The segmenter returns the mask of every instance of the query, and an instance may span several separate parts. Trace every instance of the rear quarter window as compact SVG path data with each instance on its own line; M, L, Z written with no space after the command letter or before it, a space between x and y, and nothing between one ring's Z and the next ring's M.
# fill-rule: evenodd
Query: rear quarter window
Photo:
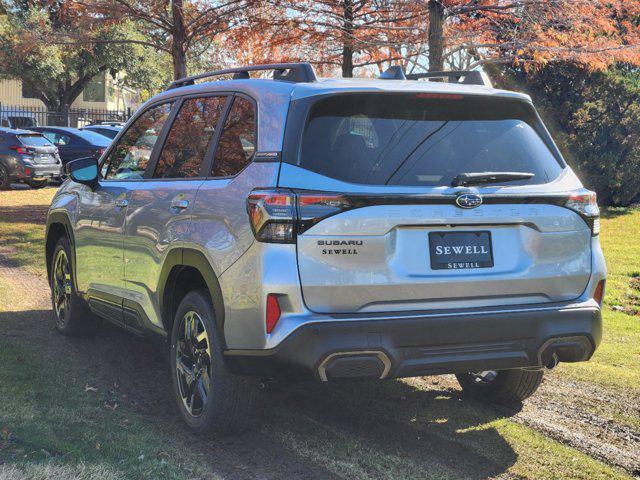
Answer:
M456 95L433 98L428 94L377 94L368 93L329 96L316 101L308 109L299 147L293 157L288 156L285 160L306 169L346 182L378 185L449 186L454 178L462 173L497 172L525 172L534 174L530 179L513 181L506 184L537 184L550 182L559 176L564 167L563 161L554 154L541 124L532 106L526 102L511 99Z

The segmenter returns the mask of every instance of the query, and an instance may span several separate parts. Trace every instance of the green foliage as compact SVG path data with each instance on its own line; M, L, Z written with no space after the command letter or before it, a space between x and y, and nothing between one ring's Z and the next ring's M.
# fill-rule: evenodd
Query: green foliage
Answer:
M640 72L637 68L621 65L607 72L590 72L573 65L557 63L547 65L539 71L529 74L527 81L535 101L544 105L547 112L552 114L560 132L554 132L555 137L569 162L589 188L593 189L598 193L600 205L627 206L640 200Z
M127 72L123 83L138 89L156 91L166 80L162 74L163 66L163 57L144 44L144 40L134 23L127 21L108 26L92 25L89 31L78 32L78 23L74 20L66 23L54 3L50 7L37 8L17 7L0 15L0 77L20 79L29 86L50 109L59 110L73 102L91 79L102 72ZM141 43L122 42L124 39L136 41Z

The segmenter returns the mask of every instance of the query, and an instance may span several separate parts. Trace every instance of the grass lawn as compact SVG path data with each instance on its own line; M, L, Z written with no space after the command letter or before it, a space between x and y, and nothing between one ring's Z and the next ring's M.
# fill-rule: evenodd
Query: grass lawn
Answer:
M629 479L629 473L582 452L578 445L561 442L519 420L516 413L464 399L456 388L431 377L399 381L346 383L337 386L312 384L270 386L263 394L263 417L257 430L232 438L199 439L186 432L172 403L166 365L162 353L149 344L107 327L96 338L77 340L64 338L54 332L49 316L42 247L43 233L42 218L54 190L0 192L0 254L10 258L12 268L28 274L20 285L7 273L0 280L0 480L19 478L55 479L176 478L222 478L226 479L299 478L390 479L529 478ZM610 271L604 313L606 338L591 363L561 365L554 374L561 381L575 381L607 391L622 392L631 398L640 396L640 317L637 311L640 285L634 280L640 271L640 210L618 210L608 213L602 224L602 242ZM612 422L640 428L640 408L634 408L636 419L622 420L635 414L603 404L594 409L605 411Z
M632 387L640 392L640 209L613 209L605 212L602 221L601 243L607 263L608 273L603 313L604 319L604 335L602 344L590 362L564 365L558 371L563 375L590 382L596 382L609 388L626 389Z

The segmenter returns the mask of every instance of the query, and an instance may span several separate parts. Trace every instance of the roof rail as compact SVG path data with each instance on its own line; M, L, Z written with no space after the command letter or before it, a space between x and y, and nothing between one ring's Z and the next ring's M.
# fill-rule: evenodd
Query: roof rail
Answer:
M407 78L402 67L398 65L394 65L385 70L379 77L380 79L391 80L406 80Z
M196 80L225 75L233 74L233 79L250 79L249 72L256 71L273 71L273 79L278 81L299 82L313 82L317 81L316 75L310 63L306 62L298 63L284 63L246 66L213 71L176 80L169 86L168 90L188 85L193 85Z
M491 81L487 75L484 72L476 70L467 70L465 71L444 71L430 72L411 74L407 74L406 78L410 80L416 80L424 78L430 79L433 78L446 78L448 83L459 83L477 85L482 85L492 87Z

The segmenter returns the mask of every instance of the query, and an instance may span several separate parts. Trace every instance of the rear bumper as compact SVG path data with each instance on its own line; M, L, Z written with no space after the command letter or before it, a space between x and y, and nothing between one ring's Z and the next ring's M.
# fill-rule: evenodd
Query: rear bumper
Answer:
M62 164L34 164L32 165L20 166L16 168L12 176L15 180L36 180L48 178L59 178L62 174Z
M454 313L388 315L358 319L333 317L325 321L311 323L300 327L280 343L277 348L266 350L229 350L225 352L228 366L236 373L265 376L280 376L313 377L323 380L342 377L406 377L476 371L545 366L556 354L560 361L572 362L588 360L599 344L602 336L601 310L594 300L578 304L559 304L516 309L463 311Z

